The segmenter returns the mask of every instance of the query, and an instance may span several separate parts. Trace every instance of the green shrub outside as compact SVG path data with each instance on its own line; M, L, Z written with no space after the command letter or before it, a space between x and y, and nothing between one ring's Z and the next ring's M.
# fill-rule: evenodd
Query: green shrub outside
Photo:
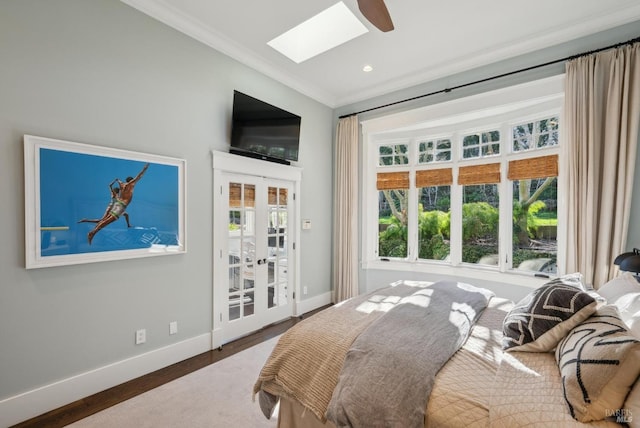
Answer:
M450 213L436 210L424 212L420 205L419 218L419 258L424 259L443 260L449 255L450 221Z
M535 237L540 223L537 219L539 217L540 211L546 208L546 204L542 201L539 200L534 202L528 207L526 220L528 237L533 238ZM516 221L522 217L523 208L521 204L514 201L513 208L514 240L517 240L518 235L522 228L519 221Z
M379 257L392 257L405 258L407 255L407 226L402 224L398 219L392 216L389 220L384 222L387 226L384 231L380 232L379 237Z
M465 242L477 242L473 245L464 245L463 250L463 261L476 264L482 257L496 253L495 245L481 245L478 241L492 238L497 235L497 230L499 226L499 216L498 209L485 202L475 202L463 204L463 238ZM419 213L419 259L444 260L449 254L450 224L450 212L436 210L424 212L420 206ZM387 225L386 229L379 233L379 251L380 257L394 257L403 258L407 256L407 227L394 217L379 220L381 224ZM532 250L520 249L513 252L513 266L518 266L522 261L533 258L545 257L554 258L555 253L542 253ZM527 221L529 237L534 237L537 227L536 216L546 205L541 201L536 201L529 209ZM516 235L518 225L514 221L514 238ZM514 220L518 212L514 203Z
M463 240L466 242L487 238L492 238L497 235L497 231L499 224L499 216L498 209L485 202L463 203Z
M477 263L482 257L494 254L496 253L496 247L493 245L484 245L476 244L474 245L467 245L463 246L462 255L462 260L466 263Z

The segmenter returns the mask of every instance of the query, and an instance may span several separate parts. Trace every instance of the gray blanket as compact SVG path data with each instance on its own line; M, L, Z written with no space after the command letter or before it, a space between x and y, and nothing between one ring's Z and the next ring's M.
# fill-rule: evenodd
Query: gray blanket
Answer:
M487 290L451 281L441 281L424 288L416 287L414 293L402 299L402 303L394 306L359 335L350 348L348 352L327 411L327 419L339 427L423 427L426 406L437 372L462 345L466 340L473 325L487 305L493 294ZM412 285L408 282L397 287L407 287Z

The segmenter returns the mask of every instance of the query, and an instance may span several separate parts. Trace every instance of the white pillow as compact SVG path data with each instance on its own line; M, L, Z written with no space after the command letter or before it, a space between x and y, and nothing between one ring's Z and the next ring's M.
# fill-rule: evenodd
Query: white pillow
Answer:
M631 333L640 339L640 310L633 314L629 312L626 316L627 318L625 321L623 315L623 319L628 327Z
M579 272L574 272L576 273L567 274L553 279L545 283L544 285L566 285L575 287L582 291L588 291L590 288L583 283L583 275Z
M635 276L627 272L604 284L597 292L606 299L608 304L616 306L620 313L621 318L635 335L640 337L640 283L636 280Z
M614 304L615 300L624 295L631 293L640 293L640 283L636 280L634 275L629 272L626 272L611 280L598 289L597 292L607 300L609 304Z

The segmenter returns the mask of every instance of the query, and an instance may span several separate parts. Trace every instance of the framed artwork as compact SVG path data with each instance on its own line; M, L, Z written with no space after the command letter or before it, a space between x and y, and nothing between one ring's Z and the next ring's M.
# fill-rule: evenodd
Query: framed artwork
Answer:
M186 252L185 202L186 184L186 160L34 136L24 135L26 269L182 253Z

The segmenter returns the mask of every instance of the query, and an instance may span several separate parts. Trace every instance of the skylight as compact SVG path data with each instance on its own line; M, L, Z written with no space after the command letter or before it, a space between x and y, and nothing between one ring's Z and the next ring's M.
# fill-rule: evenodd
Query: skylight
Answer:
M295 62L300 63L368 32L366 28L342 1L341 1L268 42L267 44Z

